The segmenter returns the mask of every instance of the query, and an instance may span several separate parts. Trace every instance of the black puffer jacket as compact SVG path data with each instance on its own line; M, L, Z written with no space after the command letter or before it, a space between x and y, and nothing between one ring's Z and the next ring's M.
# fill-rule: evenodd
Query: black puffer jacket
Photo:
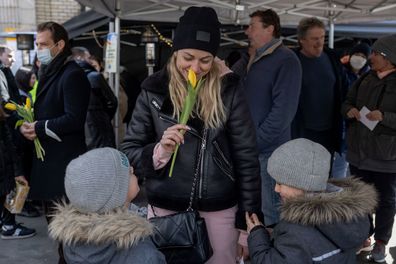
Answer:
M291 199L284 203L281 209L281 221L273 230L273 237L271 241L267 231L260 226L254 228L248 238L248 245L252 264L306 264L310 263L333 264L355 264L357 250L368 236L370 227L368 216L375 209L377 195L374 187L352 178L333 180L333 184L344 189L340 192L327 192L312 194Z
M160 140L165 130L178 122L172 117L173 107L169 96L167 71L164 69L145 80L142 86L142 91L139 97L124 141L121 147L137 170L137 175L146 177L147 183L146 187L149 203L162 208L179 211L187 208L201 144L206 142L203 157L203 163L199 164L200 172L193 208L204 211L216 211L226 209L238 204L237 223L237 228L245 228L244 211L260 212L261 204L259 166L256 144L255 131L243 93L238 85L239 79L233 74L229 74L223 78L222 98L226 109L227 119L224 127L213 129L208 129L205 139L202 138L203 132L203 122L195 118L190 120L188 124L192 129L185 134L185 144L180 146L172 177L168 177L171 161L162 169L154 171L152 158L154 147Z

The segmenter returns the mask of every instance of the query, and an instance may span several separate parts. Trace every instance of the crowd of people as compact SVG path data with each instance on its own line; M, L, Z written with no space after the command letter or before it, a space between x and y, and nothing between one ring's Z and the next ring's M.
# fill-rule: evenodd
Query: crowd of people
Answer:
M356 263L356 254L370 250L369 258L377 263L385 262L387 245L392 235L396 201L396 35L385 36L372 43L360 42L350 48L346 61L342 61L333 50L325 47L325 24L315 17L301 19L297 29L298 47L293 50L282 43L280 17L271 9L252 12L246 32L250 47L228 65L216 57L220 46L220 23L215 11L208 7L190 7L184 12L174 32L172 53L165 67L147 78L142 84L137 100L127 101L134 108L123 112L128 126L118 151L112 121L120 105L102 73L100 62L85 47L71 47L66 30L56 22L45 22L37 26L37 59L33 68L21 67L14 76L11 71L12 57L10 48L0 46L0 222L2 240L32 237L37 232L16 222L15 216L3 207L6 196L15 186L15 180L30 185L29 200L42 202L51 237L59 242L59 263L156 263L166 263L167 259L150 239L154 228L146 218L166 216L192 208L205 220L208 235L213 253L205 263L212 264L233 263L248 259L253 263ZM18 129L14 129L19 119L17 113L4 109L5 102L24 104L28 99L33 102L35 122L23 122ZM186 88L192 70L200 86L195 104L186 124L180 122L188 92ZM138 177L143 181L147 196L147 216L129 205L139 191ZM44 161L36 158L33 142L39 139L45 152ZM176 150L178 154L174 164L171 160Z

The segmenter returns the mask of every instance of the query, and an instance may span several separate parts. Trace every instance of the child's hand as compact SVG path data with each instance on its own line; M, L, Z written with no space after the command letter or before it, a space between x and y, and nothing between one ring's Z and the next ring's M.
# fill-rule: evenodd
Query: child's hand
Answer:
M248 212L246 212L245 215L247 226L247 231L250 235L250 232L254 227L259 225L263 225L259 220L256 214L253 213L250 217Z

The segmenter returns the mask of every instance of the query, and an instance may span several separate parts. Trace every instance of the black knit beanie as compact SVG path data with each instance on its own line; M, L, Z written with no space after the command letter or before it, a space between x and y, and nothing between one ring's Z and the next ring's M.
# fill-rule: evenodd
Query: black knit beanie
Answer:
M374 51L382 53L385 57L387 59L393 64L396 65L396 34L392 35L390 35L383 37L379 38L373 45L372 48Z
M215 10L209 7L189 7L180 19L175 31L173 42L173 47L174 51L188 48L206 51L215 56L218 50L220 43L220 24Z
M350 53L351 57L353 54L360 53L364 54L366 58L368 58L371 52L371 49L369 45L365 43L360 43L356 45L351 49Z

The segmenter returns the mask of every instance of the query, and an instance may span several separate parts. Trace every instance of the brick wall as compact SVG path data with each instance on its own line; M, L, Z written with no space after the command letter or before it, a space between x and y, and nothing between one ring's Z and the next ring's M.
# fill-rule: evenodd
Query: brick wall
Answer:
M35 6L36 13L36 23L38 24L47 21L53 21L61 24L73 17L77 15L81 12L81 7L76 1L72 0L36 0L36 8Z
M35 26L35 20L34 1L26 0L0 0L0 32L5 31L13 30L22 31L30 31L34 30Z

